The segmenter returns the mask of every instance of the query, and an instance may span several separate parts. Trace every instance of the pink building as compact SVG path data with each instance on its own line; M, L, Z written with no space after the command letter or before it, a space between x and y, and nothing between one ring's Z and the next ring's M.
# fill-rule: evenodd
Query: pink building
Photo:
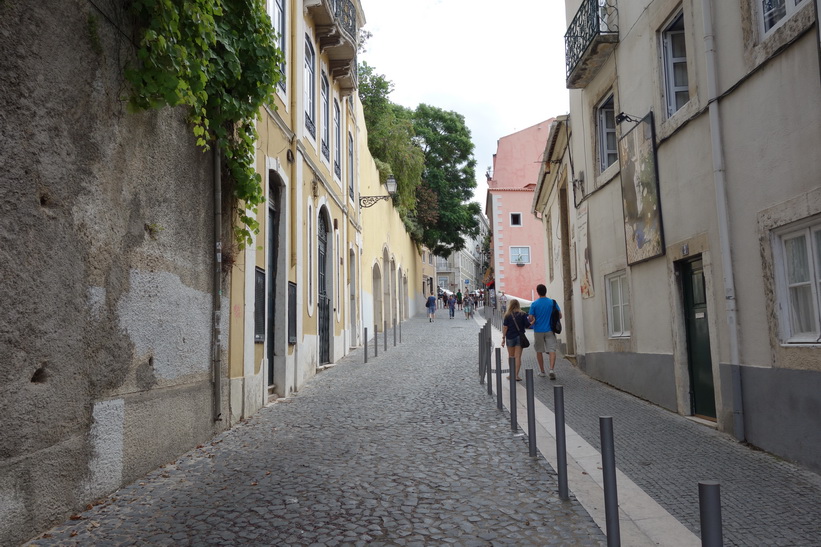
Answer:
M532 203L539 170L553 119L549 119L541 123L499 139L496 153L493 157L493 172L488 174L488 191L485 211L490 223L492 238L491 246L497 295L501 290L510 298L518 298L525 305L536 298L535 288L538 283L545 283L546 246L542 222L532 214Z

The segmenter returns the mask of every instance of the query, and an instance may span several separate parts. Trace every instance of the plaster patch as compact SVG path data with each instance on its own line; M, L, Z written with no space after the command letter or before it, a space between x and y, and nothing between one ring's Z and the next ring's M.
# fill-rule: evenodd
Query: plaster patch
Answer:
M130 290L119 301L117 310L120 326L126 331L135 347L135 358L139 362L153 357L154 376L163 379L173 379L192 374L208 372L210 363L212 294L195 290L185 285L178 276L168 272L146 272L131 270L130 275Z
M95 403L93 410L93 421L89 433L89 437L93 453L88 465L89 478L83 486L87 499L94 499L105 495L119 488L122 482L125 403L123 399L118 399Z
M12 484L4 483L0 483L0 537L10 537L14 531L13 526L17 523L24 522L27 511L23 500L19 492Z
M91 311L92 317L96 320L100 320L102 316L106 297L106 289L103 287L89 287L87 294L87 304Z

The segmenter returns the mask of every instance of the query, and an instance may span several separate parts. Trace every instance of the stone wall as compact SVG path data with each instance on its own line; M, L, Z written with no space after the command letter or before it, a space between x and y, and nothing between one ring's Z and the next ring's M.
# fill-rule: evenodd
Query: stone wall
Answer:
M0 545L18 543L209 438L223 426L213 420L211 374L213 235L213 187L212 156L197 149L182 108L130 114L123 99L129 91L122 70L134 51L124 0L35 2L0 0L0 323Z

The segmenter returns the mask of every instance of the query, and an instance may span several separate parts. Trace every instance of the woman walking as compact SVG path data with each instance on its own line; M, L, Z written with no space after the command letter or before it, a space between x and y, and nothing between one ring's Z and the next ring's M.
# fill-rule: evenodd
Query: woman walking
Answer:
M467 320L473 316L473 301L471 297L467 296L463 302L464 306L465 318Z
M503 347L507 346L509 355L515 359L515 375L516 381L521 381L520 372L521 365L522 345L525 330L530 326L528 315L521 311L520 305L518 299L510 299L503 319L502 332L503 335L501 345Z

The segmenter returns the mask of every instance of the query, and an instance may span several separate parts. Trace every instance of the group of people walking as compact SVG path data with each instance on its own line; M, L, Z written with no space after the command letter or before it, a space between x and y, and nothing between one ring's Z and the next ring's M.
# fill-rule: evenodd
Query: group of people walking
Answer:
M472 319L479 303L478 299L469 293L463 297L461 291L458 292L449 294L443 293L442 295L443 307L449 310L449 318L453 319L457 310L464 311L465 319ZM428 311L429 321L434 322L436 318L437 299L432 292L427 299L425 306Z
M532 329L533 342L541 377L548 376L552 380L556 379L555 366L557 342L556 335L560 328L561 311L557 302L547 297L546 285L540 284L535 288L539 298L530 305L529 313L523 312L519 301L514 298L508 299L502 292L500 299L503 314L501 347L507 347L509 356L515 359L515 379L520 382L521 357L523 349L530 346L530 342L525 331ZM476 302L469 294L462 303L466 319L472 318ZM430 323L435 321L437 298L431 293L426 302ZM455 294L447 296L447 305L450 319L454 318L458 301ZM545 372L544 353L549 354L549 370Z

